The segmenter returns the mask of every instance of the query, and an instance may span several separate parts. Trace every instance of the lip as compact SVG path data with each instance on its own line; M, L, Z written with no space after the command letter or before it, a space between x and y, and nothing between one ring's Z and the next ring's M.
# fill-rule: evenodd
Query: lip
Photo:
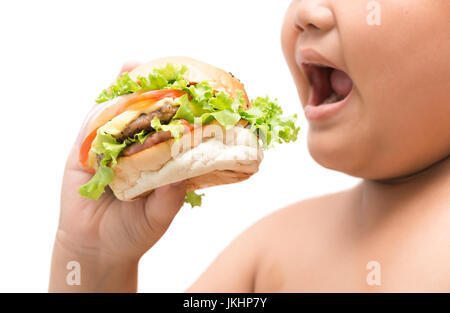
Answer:
M309 97L308 102L304 107L304 114L308 121L312 122L316 122L324 120L331 117L331 116L335 115L345 107L352 95L354 90L354 86L348 95L342 100L338 102L333 103L316 105L312 104L312 88L310 85L310 93ZM303 48L297 50L296 57L296 62L303 72L306 73L306 65L311 65L331 68L342 71L343 70L334 64L334 63L327 59L317 51L311 48Z
M306 64L321 66L323 66L333 68L340 70L342 70L329 60L327 59L318 52L315 50L311 48L302 48L304 49L299 49L296 54L296 62L299 67L304 68L302 67Z
M335 115L345 107L349 101L353 93L354 89L353 87L349 94L342 100L338 102L327 104L322 104L317 106L309 103L304 107L304 113L307 120L312 122L315 121L319 121L324 120L334 115Z

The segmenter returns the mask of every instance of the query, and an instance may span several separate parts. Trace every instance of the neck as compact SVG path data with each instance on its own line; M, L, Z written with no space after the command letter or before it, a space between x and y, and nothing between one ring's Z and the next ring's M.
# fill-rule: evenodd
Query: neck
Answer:
M387 214L393 214L403 208L423 210L427 207L434 207L443 203L450 203L450 157L448 156L428 167L410 175L384 180L364 180L356 189L358 192L358 204L364 216L370 220L376 220Z

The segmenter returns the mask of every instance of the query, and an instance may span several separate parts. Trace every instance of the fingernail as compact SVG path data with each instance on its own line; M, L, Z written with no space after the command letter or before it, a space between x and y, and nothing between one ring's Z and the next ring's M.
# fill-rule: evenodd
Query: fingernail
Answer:
M130 72L131 71L142 63L138 62L139 61L128 61L123 64L121 69L120 72L119 77L120 77L122 73L126 72Z

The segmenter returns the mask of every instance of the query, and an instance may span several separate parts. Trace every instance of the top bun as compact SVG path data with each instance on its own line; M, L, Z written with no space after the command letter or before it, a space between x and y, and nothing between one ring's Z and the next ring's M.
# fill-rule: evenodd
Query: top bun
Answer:
M220 91L224 91L231 95L233 98L237 98L239 92L243 92L242 96L245 102L245 107L247 110L250 106L249 100L243 84L235 77L230 73L211 65L191 58L179 56L167 57L154 60L141 65L137 67L129 73L130 78L136 81L138 76L147 76L155 69L163 66L168 63L176 65L184 65L189 69L185 75L184 79L192 83L199 83L206 80L214 90ZM104 125L116 116L116 113L123 104L132 98L138 96L135 94L130 94L117 97L107 102L102 103L94 107L92 115L88 120L85 135L86 136L99 127Z
M238 98L238 91L242 91L247 108L249 105L249 101L243 85L239 80L230 73L211 65L191 58L180 56L176 56L172 57L167 57L154 60L139 66L129 73L130 77L136 81L138 76L147 76L156 68L164 66L167 63L171 63L175 65L184 65L189 69L184 79L192 83L194 82L199 83L206 80L214 90L227 92L234 98Z

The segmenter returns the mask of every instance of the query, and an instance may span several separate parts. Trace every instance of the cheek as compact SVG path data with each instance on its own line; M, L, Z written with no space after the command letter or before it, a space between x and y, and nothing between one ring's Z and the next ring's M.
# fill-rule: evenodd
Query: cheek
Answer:
M378 52L372 55L372 64L368 64L367 72L372 74L365 79L368 83L365 102L367 115L370 115L372 126L377 135L376 137L380 147L380 160L396 164L398 169L407 172L425 167L448 154L450 145L450 107L448 97L450 86L450 67L447 60L450 53L450 40L447 21L434 6L419 0L415 5L403 1L385 9L384 28L379 34L373 34L374 40L372 48ZM416 27L411 32L411 21L415 21Z
M311 154L316 161L325 167L345 172L351 175L368 178L383 178L405 174L425 167L446 155L450 152L450 102L447 97L450 86L450 67L447 60L450 53L450 42L449 33L446 29L445 16L432 19L423 17L436 14L419 5L412 7L410 1L387 2L379 1L382 5L382 18L380 26L369 26L366 22L366 1L352 1L350 6L348 1L341 1L334 8L339 29L342 48L347 67L357 89L355 102L348 110L346 115L347 119L327 129L316 129L312 126L308 135L308 145ZM416 26L411 32L411 20ZM438 28L445 31L437 32Z
M378 147L374 140L375 137L373 129L366 119L362 118L363 114L360 105L361 101L358 94L354 93L352 97L342 113L331 122L324 125L320 125L310 124L308 134L308 148L311 155L315 161L324 167L346 173L350 175L361 177L369 177L373 175L372 171L374 167L372 163L374 159L373 156Z
M327 168L344 172L351 175L363 177L369 175L369 167L370 158L373 153L373 130L370 126L370 121L366 118L367 112L363 105L363 94L359 89L359 83L365 79L359 75L358 67L367 63L367 57L360 53L362 47L366 47L366 35L364 31L366 13L365 8L367 1L343 0L332 3L339 32L339 46L349 73L354 81L356 87L351 100L345 108L345 112L326 125L318 125L310 124L308 135L308 148L311 155L316 162Z
M295 83L300 100L301 99L302 103L306 103L307 99L308 91L308 87L307 78L303 74L298 67L296 63L295 55L297 44L298 39L300 35L300 31L295 27L294 15L294 11L296 2L293 2L290 6L286 13L282 28L281 37L281 42L283 53Z

